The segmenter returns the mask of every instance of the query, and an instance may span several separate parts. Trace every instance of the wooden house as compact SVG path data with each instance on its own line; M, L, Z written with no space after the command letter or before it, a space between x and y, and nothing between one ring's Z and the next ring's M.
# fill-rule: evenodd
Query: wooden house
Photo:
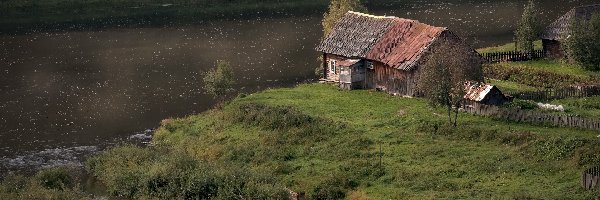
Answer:
M590 20L593 14L600 14L600 4L595 4L597 5L592 5L576 7L572 9L564 15L546 27L542 34L542 42L545 53L546 51L546 56L554 58L564 58L566 55L561 45L561 41L568 37L573 20Z
M466 93L464 97L467 101L487 105L501 106L501 105L512 100L512 98L503 94L496 86L488 84L480 83L475 83L467 82L465 85L465 91Z
M315 49L323 53L323 62L324 72L323 77L325 81L337 83L344 89L379 89L395 95L412 96L418 96L417 87L421 66L425 64L429 56L436 53L436 48L443 46L450 47L464 54L474 58L464 69L470 72L481 74L481 66L482 60L479 54L446 28L432 26L413 20L387 16L377 16L349 11L336 24L330 34Z

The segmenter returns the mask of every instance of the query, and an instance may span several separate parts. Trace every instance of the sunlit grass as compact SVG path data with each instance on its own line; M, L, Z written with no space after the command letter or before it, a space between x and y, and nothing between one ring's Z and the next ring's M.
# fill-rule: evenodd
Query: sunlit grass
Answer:
M470 133L448 133L444 127L446 117L444 108L431 108L423 99L393 97L381 92L366 90L342 91L333 86L318 84L308 84L292 88L272 89L234 100L221 111L216 110L187 118L175 120L172 125L160 128L155 139L156 144L171 145L183 152L188 152L198 159L219 162L243 162L255 169L271 169L287 187L295 191L309 192L333 176L348 176L359 184L355 189L363 196L385 199L411 199L444 198L456 199L473 198L492 198L497 199L527 197L554 199L569 198L586 198L595 194L581 190L579 182L581 168L571 156L569 141L590 140L598 134L593 131L567 128L555 128L538 125L500 121L468 114L460 114L459 122L461 131L481 133L485 135L475 136ZM263 127L236 122L231 117L239 114L238 107L250 104L289 107L315 118L318 125L321 120L331 120L347 127L338 132L317 140L309 138L296 141L274 136L303 130L303 125L297 129L267 130ZM379 155L382 155L383 174L373 175L379 168ZM537 146L550 149L538 154ZM431 133L435 126L441 129L438 133ZM290 112L283 110L274 112L282 114Z
M514 42L512 43L508 43L506 44L493 47L489 47L477 49L477 52L482 53L504 52L511 51L515 51L515 44ZM538 40L534 42L534 48L535 50L539 50L543 49L541 40Z

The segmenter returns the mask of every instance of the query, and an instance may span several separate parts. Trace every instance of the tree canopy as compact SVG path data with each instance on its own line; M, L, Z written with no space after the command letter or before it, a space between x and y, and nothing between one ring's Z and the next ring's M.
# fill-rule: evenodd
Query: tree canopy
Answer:
M541 27L539 24L538 15L538 11L533 0L529 0L529 1L517 25L517 28L515 32L515 40L517 49L527 52L532 52L534 49L534 42L538 37L541 31Z
M233 71L230 66L230 63L226 61L217 61L216 67L208 71L205 75L203 79L204 83L204 88L207 93L212 95L216 97L224 95L232 90L232 87L235 82L234 77Z
M327 36L333 28L339 19L343 17L346 12L350 11L363 12L367 12L366 6L363 6L360 0L332 0L329 5L328 10L324 15L322 22L323 29L324 33L324 36Z
M434 50L426 63L421 67L422 72L419 79L418 88L423 95L432 105L443 106L447 108L449 122L455 126L457 125L458 111L464 100L465 90L465 83L468 81L474 81L478 82L482 80L481 62L476 60L477 58L467 55L458 50L460 47L449 45L445 45ZM452 119L452 112L454 112L454 119Z
M565 44L567 54L570 60L578 64L587 70L598 71L600 70L600 14L594 14L590 20L575 20L572 22L570 32L567 33Z

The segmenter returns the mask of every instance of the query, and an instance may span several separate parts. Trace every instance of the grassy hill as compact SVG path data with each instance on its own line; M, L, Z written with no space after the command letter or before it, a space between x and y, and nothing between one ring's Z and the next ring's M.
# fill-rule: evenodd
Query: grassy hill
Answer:
M308 84L292 88L270 90L246 96L242 95L223 107L185 118L164 120L155 135L153 146L147 148L128 146L115 148L89 161L88 169L105 183L111 195L134 198L154 197L159 198L205 197L230 198L234 197L279 198L286 195L283 187L302 192L312 199L327 198L372 199L435 199L439 198L512 199L538 198L549 199L592 199L598 197L598 192L583 190L579 183L581 170L600 162L598 132L575 129L538 126L501 121L465 114L460 114L459 127L454 129L445 125L444 109L431 108L423 99L393 97L380 92L363 90L351 91L340 91L336 87L322 84Z

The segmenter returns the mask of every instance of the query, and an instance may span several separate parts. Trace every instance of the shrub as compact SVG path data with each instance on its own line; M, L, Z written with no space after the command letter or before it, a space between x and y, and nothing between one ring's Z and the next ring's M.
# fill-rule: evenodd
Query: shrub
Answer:
M329 177L322 181L316 186L312 189L309 195L311 199L320 200L342 199L346 197L346 193L358 185L356 182L351 180L345 175L336 175L338 176Z
M75 187L66 187L73 185L71 178L67 173L68 171L63 168L53 168L40 171L35 176L25 177L20 175L12 174L7 175L1 183L0 181L0 199L58 199L73 200L90 199L88 195L85 194Z
M38 182L41 185L48 189L64 190L73 186L73 179L66 168L62 167L57 168L52 168L41 171L36 174L35 178Z
M287 198L284 188L270 175L266 175L251 171L245 167L222 163L208 163L170 149L154 148L145 148L130 146L123 146L111 149L104 153L89 160L88 169L106 185L108 191L112 196L139 199L151 198L166 199L208 199L212 198L221 199L283 199Z
M594 14L590 20L577 20L572 22L571 31L566 37L565 44L568 57L584 68L588 70L596 71L600 70L600 49L600 15Z
M535 109L538 107L536 102L529 100L514 99L513 101L503 105L503 106L508 108L525 109Z
M234 79L234 75L233 71L230 66L230 63L226 61L217 61L216 67L208 71L205 75L203 79L204 83L204 89L207 93L216 97L222 96L233 90L232 86L235 82Z

